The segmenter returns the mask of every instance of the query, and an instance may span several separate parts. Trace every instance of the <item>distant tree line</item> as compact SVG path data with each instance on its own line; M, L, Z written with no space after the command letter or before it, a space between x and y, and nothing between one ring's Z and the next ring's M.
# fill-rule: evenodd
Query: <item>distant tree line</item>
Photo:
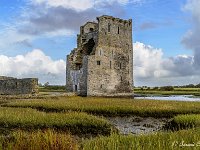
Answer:
M190 84L181 86L173 86L176 88L200 88L200 83L195 85L194 84Z
M66 86L62 85L50 85L49 82L44 83L43 85L40 83L38 84L40 88L40 89L47 90L66 90Z
M157 87L152 87L142 86L144 87L139 87L140 90L154 90L167 91L173 91L174 89L174 87L173 86L169 86Z

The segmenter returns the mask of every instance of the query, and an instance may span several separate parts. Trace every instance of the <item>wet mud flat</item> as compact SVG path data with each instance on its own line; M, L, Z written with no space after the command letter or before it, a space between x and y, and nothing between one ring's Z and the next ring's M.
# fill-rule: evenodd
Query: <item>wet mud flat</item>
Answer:
M135 116L131 116L127 117L106 117L106 119L118 129L121 135L122 134L126 135L129 134L146 134L155 132L163 130L163 128L169 120L169 118L160 118L144 117L146 118Z

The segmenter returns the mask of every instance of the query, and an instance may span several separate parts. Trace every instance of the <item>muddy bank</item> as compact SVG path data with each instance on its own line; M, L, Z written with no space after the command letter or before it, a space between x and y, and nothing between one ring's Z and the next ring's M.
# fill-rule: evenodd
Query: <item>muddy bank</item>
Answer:
M162 130L162 129L169 120L170 119L164 118L158 118L160 119L149 117L144 118L142 117L135 116L132 116L128 117L106 117L107 120L117 128L120 132L120 134L146 134Z

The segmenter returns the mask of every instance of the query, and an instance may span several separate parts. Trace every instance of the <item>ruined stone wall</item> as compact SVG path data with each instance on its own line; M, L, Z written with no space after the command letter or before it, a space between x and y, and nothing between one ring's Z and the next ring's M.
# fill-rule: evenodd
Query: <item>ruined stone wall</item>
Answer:
M111 95L109 96L132 94L133 80L133 62L132 29L132 20L124 20L110 16L102 16L97 18L98 23L91 22L87 22L85 25L80 27L80 34L77 35L77 48L74 49L67 58L67 67L66 78L67 82L66 86L68 91L72 92L76 92L81 95L96 96L104 96Z
M66 64L66 90L69 92L73 92L73 79L72 81L73 78L71 76L70 71L73 70L71 65L73 64L71 64L72 60L71 61L72 57L71 59L72 55L67 55L66 61L67 59Z
M2 80L13 79L17 79L16 78L4 76L0 76L0 80Z
M133 62L132 57L133 53L132 46L132 20L123 20L115 18L108 16L103 16L98 18L99 24L98 37L98 41L97 46L95 52L95 56L89 56L88 67L88 95L116 95L120 93L132 93L133 81ZM99 61L101 65L97 65L97 61Z
M7 78L0 80L0 95L20 95L29 94L33 95L38 93L38 79L34 78L17 79L13 78L8 78L6 79Z
M88 67L87 63L88 59L86 55L83 59L83 63L82 68L79 69L81 70L77 70L71 69L70 65L71 65L70 61L68 60L66 66L67 66L66 71L66 76L67 74L66 81L66 85L67 91L71 92L75 92L79 95L85 96L86 94L87 96L87 71ZM67 59L69 59L69 55L68 57Z

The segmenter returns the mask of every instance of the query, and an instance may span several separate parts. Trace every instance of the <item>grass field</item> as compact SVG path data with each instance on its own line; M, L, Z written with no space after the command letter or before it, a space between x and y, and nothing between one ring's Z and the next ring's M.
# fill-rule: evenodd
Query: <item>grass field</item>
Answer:
M167 101L145 100L141 100L121 98L111 98L79 97L58 97L60 98L39 99L39 100L35 99L31 100L18 100L14 102L7 103L2 106L7 107L22 107L27 108L25 107L33 108L44 111L49 112L61 112L74 111L83 112L100 115L109 116L123 116L136 115L140 116L163 117L172 117L178 114L200 114L200 102L185 102Z
M39 130L28 132L19 130L14 132L8 137L0 137L0 149L3 150L78 150L79 147L77 141L69 134L62 132L58 132L53 130L47 129L49 130Z
M173 132L168 132L158 133L147 135L141 135L137 136L131 135L128 136L118 135L115 134L108 137L99 137L94 139L88 140L86 140L83 144L83 149L86 150L138 150L185 150L194 149L198 150L199 146L200 135L200 131L198 130L181 130L183 131ZM188 146L185 144L194 144L194 146Z
M66 131L69 131L74 134L91 134L98 135L96 134L108 135L110 134L112 130L112 126L105 120L101 118L83 113L76 112L60 113L50 113L40 112L36 110L28 108L4 108L0 107L0 128L15 129L31 130L38 129L45 129L49 128Z
M64 86L40 86L39 88L39 92L66 92L66 87Z
M31 149L57 150L61 149L72 150L80 149L89 150L151 150L192 149L187 147L183 145L192 143L194 149L198 149L200 138L200 102L187 102L165 101L145 100L141 100L122 98L73 97L63 97L48 97L44 99L30 99L6 101L1 101L0 114L0 127L9 130L10 132L0 134L0 149L11 149L15 148L16 150ZM114 135L115 128L104 119L99 116L124 116L135 115L149 117L169 117L173 119L169 124L169 128L184 129L188 130L175 131L177 132L168 131L145 135L130 135L126 136L117 134L116 131ZM86 134L93 135L102 135L95 138L76 140L73 134L80 135Z
M174 119L170 122L169 123L167 126L167 128L174 130L186 129L191 128L200 128L200 114L188 114L184 115L178 115L172 118Z

